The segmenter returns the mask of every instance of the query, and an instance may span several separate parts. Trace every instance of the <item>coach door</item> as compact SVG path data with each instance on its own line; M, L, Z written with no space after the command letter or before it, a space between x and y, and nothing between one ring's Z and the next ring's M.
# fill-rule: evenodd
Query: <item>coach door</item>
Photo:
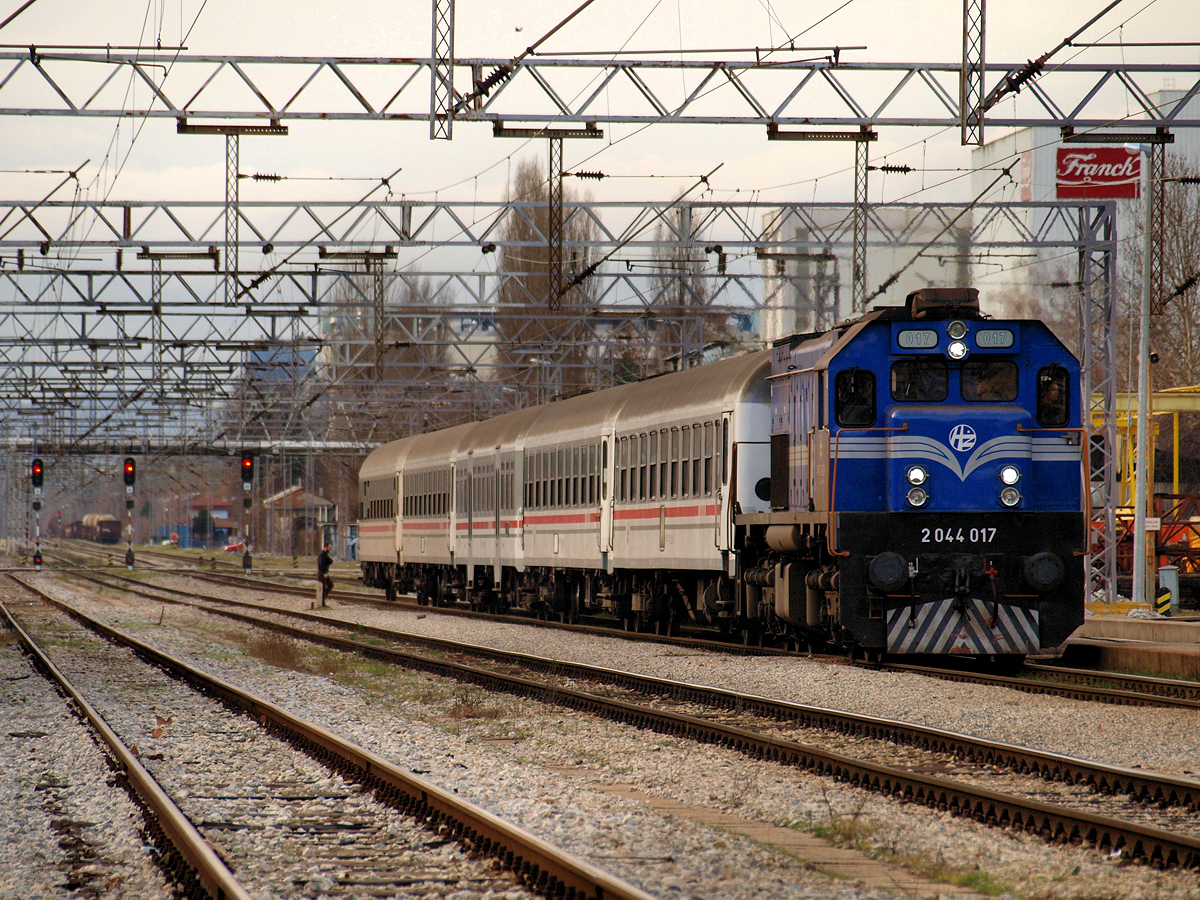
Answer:
M736 483L736 453L731 446L730 432L731 428L731 413L724 413L719 424L716 453L718 457L717 464L719 475L715 500L715 544L718 550L727 552L730 548L730 541L733 525L733 493Z
M451 462L450 469L450 484L451 500L449 513L448 548L451 565L457 565L458 547L458 522L462 516L462 512L464 501L464 491L460 476L462 469L461 462Z
M474 582L475 548L474 544L475 522L475 504L477 488L476 482L475 461L473 451L469 451L463 465L465 470L464 509L466 528L465 553L466 582L468 587L472 587Z
M607 562L606 555L611 552L613 546L614 478L615 460L613 435L610 433L603 436L600 451L600 514L599 551L603 554L602 561Z
M501 583L502 561L502 521L506 504L503 490L505 479L503 456L498 445L494 452L494 461L492 483L493 487L492 494L494 537L493 568L493 585L499 590Z

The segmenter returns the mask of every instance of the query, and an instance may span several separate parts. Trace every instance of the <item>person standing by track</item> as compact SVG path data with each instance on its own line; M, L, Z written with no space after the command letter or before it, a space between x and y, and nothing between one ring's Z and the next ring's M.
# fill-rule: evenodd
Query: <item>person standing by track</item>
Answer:
M326 606L326 599L332 591L334 584L329 572L333 561L330 552L332 544L327 541L317 559L317 579L321 586L321 606Z

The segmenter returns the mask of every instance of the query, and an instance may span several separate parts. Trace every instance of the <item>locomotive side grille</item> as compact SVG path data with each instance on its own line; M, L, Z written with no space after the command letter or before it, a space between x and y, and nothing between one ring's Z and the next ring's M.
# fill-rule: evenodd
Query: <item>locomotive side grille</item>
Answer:
M1039 650L1039 611L1000 603L996 609L996 625L992 627L993 603L973 598L964 599L962 610L956 609L956 599L948 599L888 610L887 616L888 653L936 653L985 654L1030 653Z

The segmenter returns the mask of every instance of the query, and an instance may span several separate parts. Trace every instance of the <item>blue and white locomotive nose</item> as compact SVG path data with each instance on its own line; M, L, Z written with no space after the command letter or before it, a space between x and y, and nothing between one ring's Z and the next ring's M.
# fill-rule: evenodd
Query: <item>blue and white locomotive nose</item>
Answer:
M1022 481L1032 468L1033 444L1029 413L1018 405L990 404L984 416L978 406L958 404L922 404L893 407L888 409L886 439L889 511L950 512L1020 510L1025 506Z

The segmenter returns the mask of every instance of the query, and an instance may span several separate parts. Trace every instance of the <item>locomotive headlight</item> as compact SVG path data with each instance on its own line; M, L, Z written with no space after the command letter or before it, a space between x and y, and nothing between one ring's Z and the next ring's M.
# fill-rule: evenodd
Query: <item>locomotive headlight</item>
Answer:
M927 472L921 465L913 465L907 469L905 475L906 479L910 484L915 486L924 484L929 476Z
M1000 471L1000 478L1003 484L1010 486L1014 485L1019 481L1021 474L1017 467L1009 465L1003 467Z
M906 498L909 505L915 508L919 508L925 505L928 500L928 493L924 488L918 487L912 487L907 493Z
M960 321L952 321L947 328L947 332L952 339L957 340L963 339L966 335L968 330L966 324Z
M1003 505L1007 507L1014 507L1021 501L1021 493L1013 486L1003 488L1000 494L1000 499Z
M952 360L963 360L967 355L968 349L965 343L960 340L956 340L951 342L947 349L947 353Z

